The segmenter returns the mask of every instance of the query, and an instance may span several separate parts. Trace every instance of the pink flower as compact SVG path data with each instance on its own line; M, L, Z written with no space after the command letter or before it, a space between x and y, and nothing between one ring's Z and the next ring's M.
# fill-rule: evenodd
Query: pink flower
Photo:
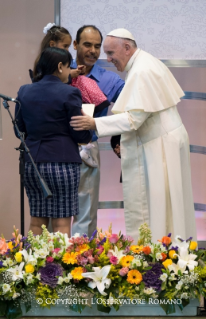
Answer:
M100 245L97 250L97 255L99 255L104 251L104 247Z
M83 265L81 266L85 266L86 265L88 261L87 258L84 257L80 255L78 255L77 258L78 264Z
M60 248L56 248L51 252L54 253L58 254L58 253L60 250Z
M5 239L0 237L0 255L2 255L7 251L8 247L8 246Z
M99 262L99 258L96 254L94 257L94 262L97 262L95 263Z
M128 267L124 267L120 269L119 274L120 276L124 276L128 273L129 269Z
M110 258L110 262L115 265L118 263L118 258L114 256L111 256Z
M89 257L88 255L88 262L91 264L93 264L95 261L94 257L90 255Z
M107 257L110 258L113 256L112 252L110 250L107 254Z
M90 249L86 251L83 253L83 256L87 258L91 255L92 255L93 251L93 249Z
M114 244L117 243L118 239L119 241L119 236L116 234L112 234L109 239L110 243Z
M54 261L54 258L50 256L49 255L46 259L46 262L51 263Z

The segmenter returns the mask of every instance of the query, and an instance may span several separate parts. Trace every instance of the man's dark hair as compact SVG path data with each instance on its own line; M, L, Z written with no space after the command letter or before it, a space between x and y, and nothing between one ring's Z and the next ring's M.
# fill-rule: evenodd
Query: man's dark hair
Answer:
M120 145L121 135L114 135L116 136L112 136L110 140L111 148L112 146L113 150L115 149L117 144Z
M96 31L99 32L101 39L101 44L103 40L103 37L101 31L95 26L93 25L86 25L82 26L82 27L78 29L76 36L76 41L78 45L80 41L81 33L87 28L91 28Z

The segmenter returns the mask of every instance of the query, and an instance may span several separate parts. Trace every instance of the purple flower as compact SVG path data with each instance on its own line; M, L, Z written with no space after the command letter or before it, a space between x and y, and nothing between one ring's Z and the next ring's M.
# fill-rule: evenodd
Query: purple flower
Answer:
M90 237L89 242L91 242L93 240L97 233L97 230L95 230L92 234L91 239Z
M25 249L28 250L31 246L31 244L27 244L29 245L25 245Z
M158 263L155 264L149 263L149 266L152 266L152 268L146 272L143 276L143 282L144 282L146 287L149 288L151 287L158 291L162 290L161 289L161 287L162 281L158 278L161 276L163 267L162 264L158 264Z
M0 268L4 267L3 266L3 261L0 261Z
M58 276L62 276L63 272L63 267L62 269L61 265L54 263L47 263L45 267L41 267L38 272L39 273L41 274L41 282L48 285L52 288L55 288L57 284L58 280Z
M106 242L106 237L104 237L99 243L97 246L97 248L100 244L101 245Z

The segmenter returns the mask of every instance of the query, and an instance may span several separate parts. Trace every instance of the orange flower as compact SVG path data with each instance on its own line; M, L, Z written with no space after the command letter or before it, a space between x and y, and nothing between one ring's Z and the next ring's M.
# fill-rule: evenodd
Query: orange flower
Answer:
M81 244L83 245L79 245L76 249L76 252L79 254L81 254L89 249L89 246L86 244Z
M78 254L79 253L72 252L70 253L68 252L64 254L62 260L64 263L69 264L73 264L77 263L77 259L76 258Z
M71 276L72 274L73 279L78 280L84 279L83 278L82 274L83 272L83 268L81 267L76 267L75 269L71 271Z
M134 259L134 257L129 255L127 256L123 256L121 260L121 263L123 267L129 267L130 266L130 262Z
M130 246L130 251L131 251L138 254L142 252L143 248L143 245L139 246L140 245L134 245Z
M110 238L112 234L108 231L105 231L105 236L108 238Z
M0 254L2 255L7 251L8 247L7 243L6 242L5 238L1 238L0 236Z
M158 240L167 246L171 243L171 238L167 236L164 236L164 238L163 236L161 240Z
M161 261L162 261L166 260L167 256L167 254L163 253L161 253L162 257Z
M137 284L135 285L139 284L142 280L142 276L140 272L139 271L134 269L135 270L130 270L127 275L127 281L132 284Z
M149 255L151 252L151 248L149 246L145 246L145 248L144 246L142 250L145 255Z
M19 229L16 229L15 225L13 226L14 232L13 231L12 235L15 239L15 245L16 247L19 243L19 250L22 250L23 244L23 242L21 242L22 236L23 235L19 234Z

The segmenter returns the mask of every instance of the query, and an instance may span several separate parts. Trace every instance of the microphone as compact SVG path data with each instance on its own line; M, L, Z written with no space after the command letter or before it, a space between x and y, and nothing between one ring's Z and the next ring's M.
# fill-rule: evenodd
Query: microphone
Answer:
M11 101L17 103L19 103L19 101L15 100L15 99L2 94L0 94L0 98L2 98L7 101Z

